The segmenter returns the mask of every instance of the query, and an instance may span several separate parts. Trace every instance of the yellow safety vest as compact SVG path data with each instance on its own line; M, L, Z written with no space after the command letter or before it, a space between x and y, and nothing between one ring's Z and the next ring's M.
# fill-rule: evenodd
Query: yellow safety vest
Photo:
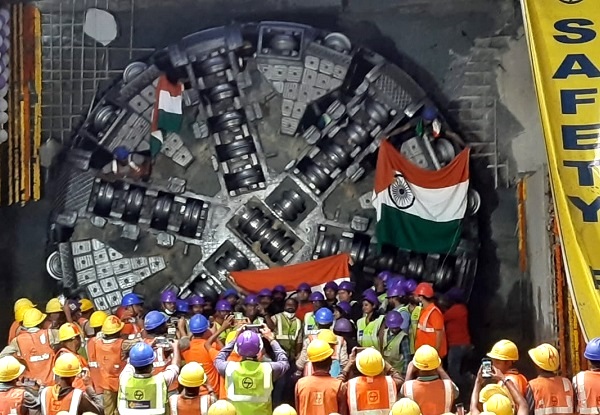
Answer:
M366 324L366 317L360 318L357 322L357 340L360 346L365 347L373 347L381 351L381 346L379 343L378 332L381 325L383 321L384 316L379 316L378 318Z
M164 415L169 413L167 402L167 385L161 373L150 377L139 377L135 375L132 376L120 385L118 396L118 411L120 415Z
M227 398L235 407L239 414L258 415L272 415L272 405L271 396L273 388L272 373L272 369L269 363L258 362L249 360L245 360L241 362L229 362L226 367L225 380L227 391Z
M411 314L411 323L409 329L409 335L410 351L414 356L415 350L415 345L416 335L418 328L418 324L422 308L421 306L416 306L413 310Z

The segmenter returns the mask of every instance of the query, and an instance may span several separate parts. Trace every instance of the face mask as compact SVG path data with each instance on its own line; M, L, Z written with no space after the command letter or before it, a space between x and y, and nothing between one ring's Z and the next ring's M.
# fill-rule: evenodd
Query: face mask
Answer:
M295 313L291 312L284 311L283 314L286 318L291 319L295 317Z
M165 314L166 314L170 316L174 315L174 311L171 311L167 309L164 310Z

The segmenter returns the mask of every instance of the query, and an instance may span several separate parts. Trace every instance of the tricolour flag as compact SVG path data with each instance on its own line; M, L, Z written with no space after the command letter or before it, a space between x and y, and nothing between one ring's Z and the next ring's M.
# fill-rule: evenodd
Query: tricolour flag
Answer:
M461 221L465 215L467 207L467 197L469 185L469 148L462 151L451 163L439 170L428 170L420 168L407 159L386 140L380 146L376 170L373 203L377 213L376 234L379 246L386 244L421 253L451 253L460 239Z
M156 90L156 98L152 123L152 132L160 130L165 133L170 132L179 132L181 127L183 116L183 102L182 95L184 88L183 84L179 82L175 84L171 83L164 74L159 78Z

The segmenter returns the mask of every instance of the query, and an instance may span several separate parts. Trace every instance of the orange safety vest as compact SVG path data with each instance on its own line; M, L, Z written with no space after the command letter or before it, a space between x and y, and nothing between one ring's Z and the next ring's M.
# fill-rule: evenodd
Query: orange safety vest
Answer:
M9 345L12 341L18 334L22 329L21 328L21 323L17 322L18 321L13 321L9 330L8 341L7 345L8 343Z
M577 412L582 415L596 414L600 414L600 372L588 370L580 372L576 375L574 380L576 397L577 399Z
M49 342L49 332L46 330L39 330L35 332L31 332L24 330L17 335L16 340L19 351L19 355L26 363L26 369L23 376L30 379L34 379L40 382L44 385L52 385L54 382L54 375L52 371L53 366L54 352Z
M141 331L135 319L131 318L129 319L122 320L124 324L125 322L123 329L121 330L121 334L126 336L139 334Z
M347 392L349 411L350 415L388 415L391 407L396 401L397 394L396 385L390 376L380 376L375 377L359 376L348 381L348 392Z
M17 387L15 387L6 391L0 392L0 414L7 415L12 414L10 413L24 414L28 412L27 408L24 408L22 404L23 404L25 389Z
M517 387L523 396L525 396L527 391L528 381L526 377L518 372L518 370L514 369L510 369L505 373L505 377L511 380Z
M227 389L225 383L225 377L220 377L219 382L219 399L227 399ZM236 353L232 352L227 359L228 362L240 362L242 361L242 357Z
M102 393L104 388L102 387L103 381L100 369L98 363L96 349L96 345L98 341L98 337L92 337L87 340L86 346L86 350L88 358L88 364L90 372L90 376L94 385L95 390L98 394Z
M574 402L573 398L574 394L573 388L571 382L566 378L558 376L552 377L539 377L528 382L534 398L534 415L574 414Z
M207 395L191 397L187 397L183 395L174 395L168 398L171 410L171 415L207 415L209 407L216 401L211 395Z
M333 355L331 356L332 360L339 360L341 354L341 350L345 341L344 337L339 336L335 336L337 337L337 343L335 346ZM304 367L303 376L309 376L313 375L314 371L312 363L313 362L307 361ZM309 335L308 337L309 343L317 337L316 335Z
M70 390L67 394L59 398L58 396L60 388L57 386L45 388L41 391L40 399L42 415L56 415L62 411L67 411L71 415L77 415L83 393L80 389L74 388Z
M101 374L102 380L101 385L102 389L112 392L118 392L119 384L119 377L125 366L126 362L122 360L122 345L124 340L118 338L113 341L102 339L98 339L95 343L95 351L97 364Z
M435 348L436 346L436 332L434 328L428 326L429 319L434 312L439 313L443 318L443 315L439 309L439 308L434 305L429 308L422 308L417 327L415 342L415 350L425 344L429 345ZM446 357L447 351L447 341L444 333L441 344L440 349L438 352L440 358Z
M437 415L450 412L453 404L454 387L452 381L447 379L438 379L431 381L422 381L418 380L410 380L405 382L402 387L403 394L407 397L413 400L420 406L422 415Z
M83 370L84 369L89 369L88 363L86 359L78 354L74 353L69 350L65 348L60 348L56 353L54 357L52 365L54 367L55 360L60 356L65 353L70 353L75 355L78 359ZM85 392L86 387L82 378L78 376L74 380L72 384L73 388L79 389Z
M195 362L202 364L206 374L208 383L216 392L219 388L219 374L214 365L214 363L205 347L206 340L194 338L190 342L190 348L182 352L182 357L186 363ZM206 390L204 393L208 393Z
M338 403L338 394L342 384L341 380L327 376L314 376L304 377L298 380L296 387L296 398L298 415L326 415L339 412Z

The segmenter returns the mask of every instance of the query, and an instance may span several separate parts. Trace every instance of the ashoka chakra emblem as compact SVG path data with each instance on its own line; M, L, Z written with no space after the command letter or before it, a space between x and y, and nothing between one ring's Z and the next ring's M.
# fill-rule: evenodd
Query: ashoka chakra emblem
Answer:
M412 206L414 202L415 198L413 193L404 177L400 174L396 174L395 179L388 189L389 195L395 205L400 209L406 209Z

